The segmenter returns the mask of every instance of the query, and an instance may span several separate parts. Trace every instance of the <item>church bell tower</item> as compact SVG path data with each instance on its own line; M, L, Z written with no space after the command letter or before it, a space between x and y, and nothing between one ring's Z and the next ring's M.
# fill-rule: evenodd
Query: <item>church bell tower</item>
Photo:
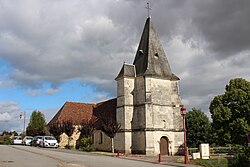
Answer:
M180 112L181 102L179 94L178 82L179 78L174 74L172 72L165 53L158 36L152 23L150 17L148 17L145 24L138 48L132 65L124 63L116 79L117 83L117 122L121 124L121 129L115 138L115 147L126 153L144 153L148 155L167 154L169 155L177 152L179 147L183 144L183 137L182 118Z

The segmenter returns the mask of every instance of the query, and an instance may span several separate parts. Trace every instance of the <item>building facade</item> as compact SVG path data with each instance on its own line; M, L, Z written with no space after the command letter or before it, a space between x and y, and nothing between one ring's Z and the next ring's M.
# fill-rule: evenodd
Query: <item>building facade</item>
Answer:
M183 139L184 135L182 123L182 117L180 111L182 105L179 94L178 82L179 78L173 74L160 41L151 21L151 18L147 18L136 55L133 64L124 64L115 80L117 81L117 103L116 116L117 122L121 124L121 130L117 134L115 138L115 147L125 153L144 153L148 155L155 155L160 153L164 155L172 155L177 153L179 147L183 146Z
M128 64L124 63L118 75L115 79L117 83L117 98L95 104L91 104L75 102L66 102L63 106L49 123L48 127L56 123L71 120L76 127L84 120L98 120L95 124L96 130L94 134L93 145L96 149L106 151L111 151L110 140L101 130L102 124L102 120L110 119L115 120L121 125L121 129L116 135L114 139L114 145L115 149L128 154L137 154L158 155L159 153L163 155L173 155L177 153L179 148L183 146L184 130L183 132L182 118L180 109L182 105L179 94L178 82L179 78L172 73L170 66L160 41L151 21L151 18L147 18L135 58L133 64ZM81 135L76 131L73 138L72 144L75 146ZM65 147L66 143L62 140L60 145Z

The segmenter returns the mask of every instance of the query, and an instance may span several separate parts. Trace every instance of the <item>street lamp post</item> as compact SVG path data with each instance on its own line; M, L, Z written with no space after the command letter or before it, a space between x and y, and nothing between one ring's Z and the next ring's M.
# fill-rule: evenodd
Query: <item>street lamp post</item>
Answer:
M187 108L183 107L181 109L181 114L183 118L183 123L184 137L184 161L186 165L188 162L187 150L186 139L186 126L185 122L186 116L186 109Z

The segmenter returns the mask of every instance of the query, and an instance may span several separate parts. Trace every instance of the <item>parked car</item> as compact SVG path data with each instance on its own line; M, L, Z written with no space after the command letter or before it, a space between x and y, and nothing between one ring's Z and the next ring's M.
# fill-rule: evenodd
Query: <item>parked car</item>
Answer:
M52 136L43 136L42 141L41 139L40 146L43 147L50 147L57 148L58 146L58 141Z
M40 142L43 137L44 136L35 136L32 141L31 144L33 146L39 146L40 144Z
M14 136L12 139L11 144L20 144L21 146L22 142L22 137L20 136Z
M31 145L31 143L33 139L33 137L31 136L25 136L23 140L22 139L22 144L25 145Z

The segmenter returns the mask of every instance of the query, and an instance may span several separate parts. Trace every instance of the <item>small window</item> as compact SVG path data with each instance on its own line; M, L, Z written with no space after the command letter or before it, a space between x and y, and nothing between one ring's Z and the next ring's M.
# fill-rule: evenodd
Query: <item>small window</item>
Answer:
M91 144L94 144L94 138L95 140L94 135L95 134L92 134L91 139Z
M144 55L143 50L139 50L139 55L142 56Z
M163 127L165 130L166 126L166 120L163 120Z
M103 142L103 134L104 133L100 132L99 140L99 144L102 144Z
M158 53L155 53L154 57L156 58L160 58L159 57Z

